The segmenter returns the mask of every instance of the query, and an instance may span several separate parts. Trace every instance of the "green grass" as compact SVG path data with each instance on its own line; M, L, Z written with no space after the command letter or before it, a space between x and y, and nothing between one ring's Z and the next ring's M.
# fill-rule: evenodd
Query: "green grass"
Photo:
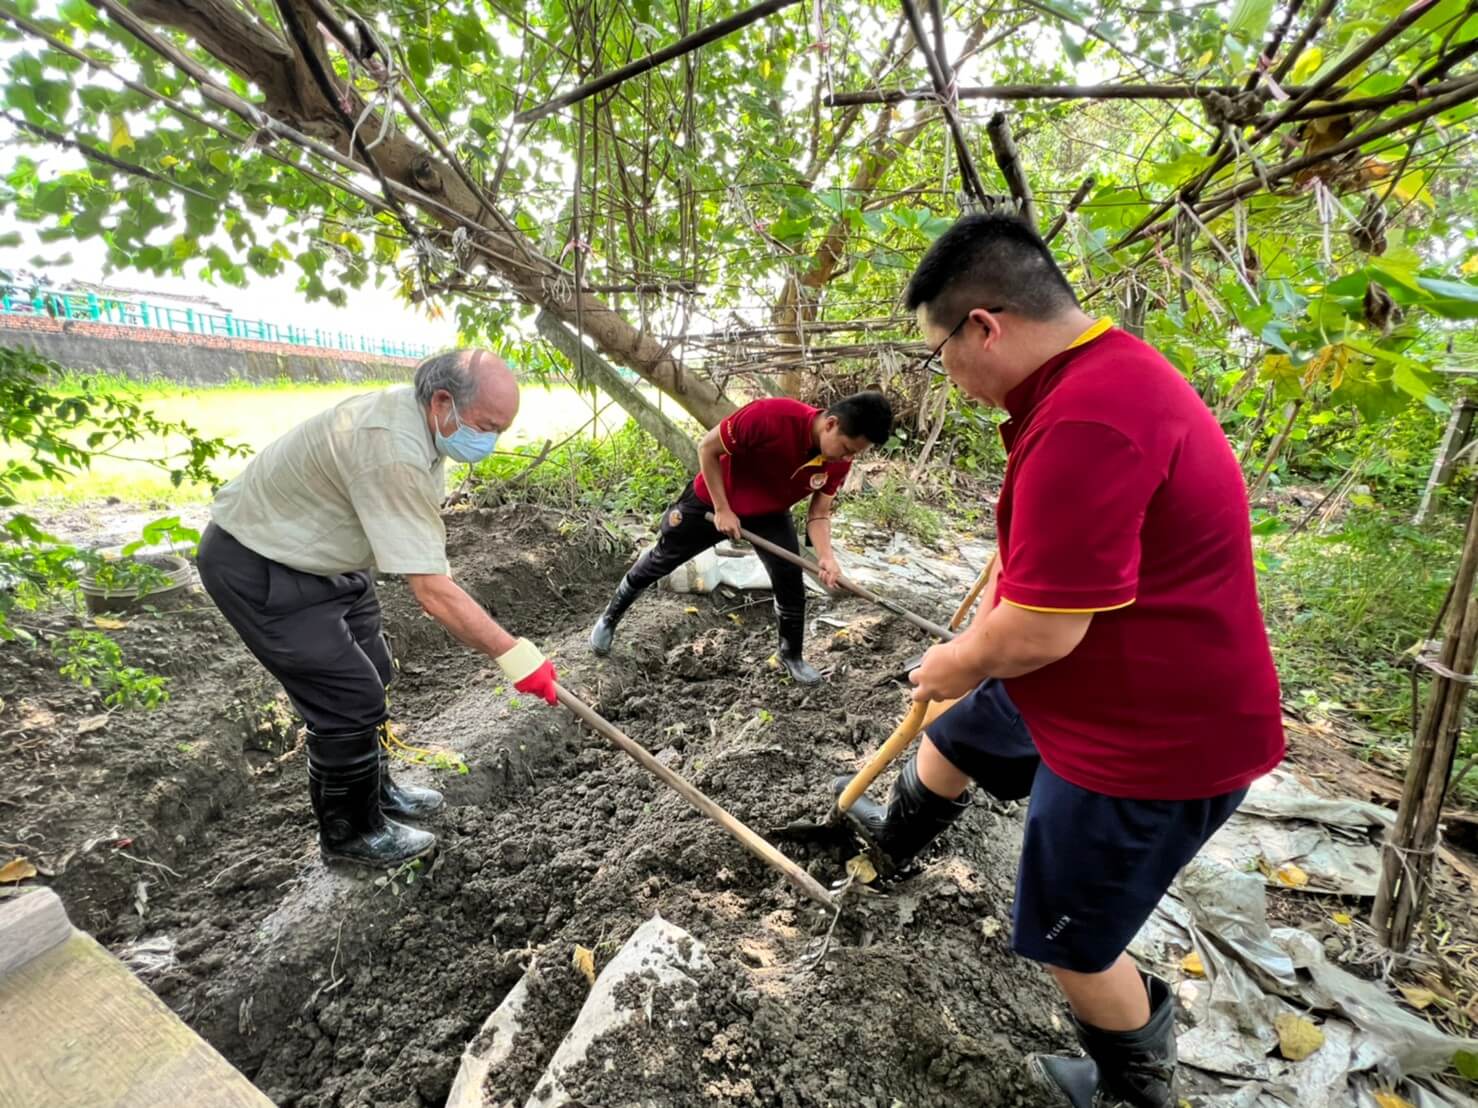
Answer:
M1410 744L1412 721L1409 649L1427 637L1457 566L1466 506L1455 505L1441 518L1419 529L1374 508L1353 511L1337 532L1322 536L1305 532L1284 542L1275 536L1261 546L1266 568L1259 579L1263 603L1286 702L1316 715L1351 718L1386 745L1400 749ZM1478 722L1478 698L1469 696L1469 726L1460 742L1459 763L1478 749L1473 722ZM1470 774L1463 791L1471 798L1478 780ZM1424 698L1431 681L1423 680L1420 687Z
M143 403L161 419L188 423L203 435L246 446L251 452L244 457L223 459L215 470L224 479L235 475L255 453L295 425L353 395L396 382L306 383L283 380L266 384L236 383L213 387L186 387L162 382L141 384L118 378L91 378L96 388L123 390ZM100 458L91 469L64 481L33 481L20 490L24 504L44 500L76 502L115 497L127 502L181 504L208 502L210 489L197 483L173 488L166 473L145 461L129 460L164 456L178 450L183 442L144 438L118 452L128 456ZM544 388L530 384L522 389L520 414L513 428L499 440L499 451L541 445L547 439L559 439L577 430L592 417L591 400L567 387ZM600 433L607 434L624 424L625 413L612 406L600 419ZM22 456L18 448L0 447L0 460ZM81 391L78 379L65 380L62 391Z

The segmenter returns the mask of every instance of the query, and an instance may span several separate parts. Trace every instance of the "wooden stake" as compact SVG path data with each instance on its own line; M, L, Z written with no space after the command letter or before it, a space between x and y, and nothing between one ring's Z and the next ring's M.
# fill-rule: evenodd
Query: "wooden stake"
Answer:
M1461 556L1446 609L1440 657L1433 669L1436 674L1410 753L1404 787L1395 822L1384 845L1382 878L1372 911L1372 923L1381 941L1392 951L1405 951L1427 904L1434 855L1438 845L1440 819L1464 717L1464 707L1478 653L1478 597L1473 588L1478 571L1478 500L1475 496Z
M763 838L712 800L690 783L656 759L652 754L598 714L592 708L556 682L556 693L560 702L588 726L625 751L652 774L679 794L701 813L720 825L752 854L783 875L795 889L827 909L836 911L837 900L812 877Z

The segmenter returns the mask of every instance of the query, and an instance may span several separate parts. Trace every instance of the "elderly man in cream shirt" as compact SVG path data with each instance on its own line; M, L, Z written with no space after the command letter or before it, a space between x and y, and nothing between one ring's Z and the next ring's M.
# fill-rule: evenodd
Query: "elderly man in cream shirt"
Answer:
M445 494L444 459L471 463L487 456L518 413L519 389L511 369L491 351L463 350L431 357L417 368L413 384L355 396L306 421L270 444L217 497L199 548L198 566L205 589L257 659L280 681L306 724L310 794L324 859L386 867L422 857L434 849L435 835L398 820L423 820L443 806L440 792L392 782L382 741L387 719L385 691L393 673L373 574L402 574L423 609L463 643L494 658L517 689L556 704L554 668L530 641L512 637L450 577L440 506Z

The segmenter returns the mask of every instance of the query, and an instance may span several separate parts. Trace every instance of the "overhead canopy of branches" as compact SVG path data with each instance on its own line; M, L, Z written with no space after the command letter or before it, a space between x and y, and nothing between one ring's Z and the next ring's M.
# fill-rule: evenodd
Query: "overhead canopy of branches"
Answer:
M296 268L305 297L344 302L366 280L397 282L407 299L454 311L466 337L505 341L541 308L711 426L751 390L825 390L842 380L924 390L907 372L918 346L898 293L926 243L966 207L1016 205L1036 218L1089 303L1152 337L1225 413L1272 400L1377 419L1417 400L1441 408L1438 371L1469 367L1472 347L1453 321L1477 316L1472 134L1478 87L1478 17L1470 0L1059 0L884 6L828 0L766 4L752 21L577 101L567 94L742 11L676 0L452 0L439 4L329 0L68 0L58 5L0 0L7 47L3 113L21 150L0 190L0 206L56 239L101 237L116 268L204 275L229 284ZM48 176L43 151L62 150L78 167Z

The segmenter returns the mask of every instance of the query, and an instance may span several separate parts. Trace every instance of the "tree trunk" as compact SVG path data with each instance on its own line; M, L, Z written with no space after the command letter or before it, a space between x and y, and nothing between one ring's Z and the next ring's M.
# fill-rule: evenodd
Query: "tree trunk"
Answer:
M705 427L712 427L736 407L707 375L685 369L655 337L639 329L593 294L572 289L565 298L557 294L573 278L470 189L463 176L393 124L372 154L382 175L448 208L455 216L412 198L432 221L451 231L466 221L479 229L472 237L488 247L477 255L521 299L581 328L602 353L633 371L673 399ZM259 88L263 97L254 106L281 122L328 142L348 157L355 157L338 110L322 95L301 52L235 0L134 0L128 11L163 27L185 32L222 65ZM323 67L332 72L318 27L318 17L307 0L281 0L291 5L307 29ZM349 104L349 116L358 118L366 104L343 82L338 83ZM379 134L381 114L372 112L361 133ZM118 6L108 0L91 0L107 11Z
M593 350L584 347L577 333L547 311L541 310L536 318L536 327L570 362L572 366L580 367L597 386L620 405L646 431L681 462L693 475L699 471L697 450L690 436L646 399L610 365Z

